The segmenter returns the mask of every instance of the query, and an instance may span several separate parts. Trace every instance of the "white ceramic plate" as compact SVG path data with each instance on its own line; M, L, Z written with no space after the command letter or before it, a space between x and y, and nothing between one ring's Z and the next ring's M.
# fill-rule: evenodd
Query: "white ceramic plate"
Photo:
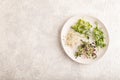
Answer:
M81 16L76 16L69 19L65 24L62 29L61 34L61 42L64 50L69 57L73 60L79 63L85 64L89 64L101 58L105 53L108 47L109 42L109 38L108 33L106 29L104 24L98 19L94 17L90 16L83 15ZM98 22L99 28L101 28L105 35L104 34L105 37L106 47L99 50L96 54L97 54L97 58L96 59L92 59L82 58L81 57L75 58L74 53L75 55L75 50L70 47L67 45L66 44L66 34L67 36L69 29L70 31L71 26L75 24L79 19L85 19L83 20L88 21L94 26L96 25L94 24L96 20Z

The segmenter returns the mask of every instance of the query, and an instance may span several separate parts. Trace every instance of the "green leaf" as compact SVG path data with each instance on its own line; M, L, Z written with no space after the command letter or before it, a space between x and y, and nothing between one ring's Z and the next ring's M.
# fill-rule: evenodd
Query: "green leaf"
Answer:
M78 21L74 26L73 24L72 29L76 30L74 31L81 33L79 34L84 34L84 36L88 39L89 39L89 35L91 34L89 34L91 27L92 29L92 25L88 22L81 19L79 20Z

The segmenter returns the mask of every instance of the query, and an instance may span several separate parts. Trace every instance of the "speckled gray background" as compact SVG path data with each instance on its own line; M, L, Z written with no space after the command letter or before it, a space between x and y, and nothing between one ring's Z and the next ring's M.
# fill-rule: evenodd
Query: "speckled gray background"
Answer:
M120 0L0 0L0 80L120 80L120 36L119 38L120 30ZM95 16L103 20L109 32L110 38L110 44L108 49L105 55L98 61L90 65L81 65L73 61L67 57L62 48L60 42L60 31L62 27L66 20L70 18L72 16L82 14L87 14Z

